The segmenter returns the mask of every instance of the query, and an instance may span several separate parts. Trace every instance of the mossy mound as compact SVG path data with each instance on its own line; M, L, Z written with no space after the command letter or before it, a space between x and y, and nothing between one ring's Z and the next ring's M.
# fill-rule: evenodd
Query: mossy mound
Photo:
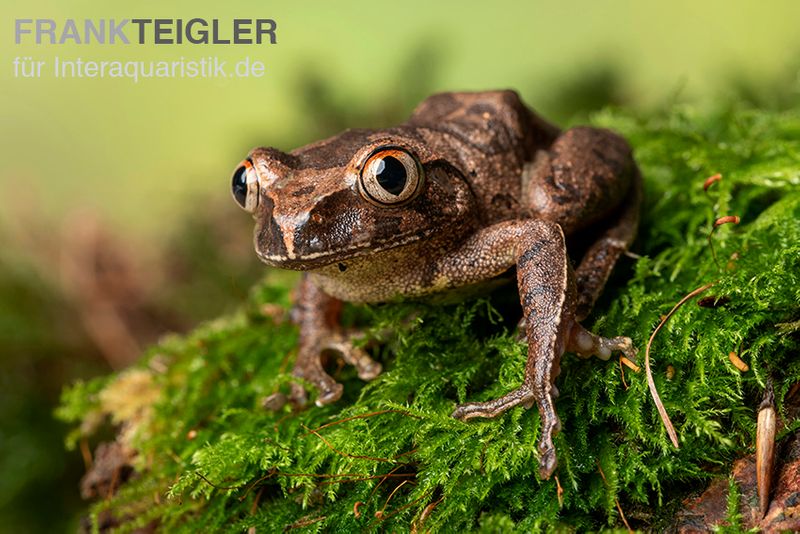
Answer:
M527 531L559 525L585 530L621 525L620 508L634 527L651 528L664 523L687 493L701 489L709 478L724 473L733 459L753 450L756 410L768 377L775 381L779 414L789 388L800 380L800 115L737 110L705 114L684 107L644 119L611 110L594 117L593 123L618 130L631 141L645 178L645 204L639 237L633 251L642 257L623 259L587 325L602 335L629 335L642 350L658 321L689 291L713 281L703 307L692 301L679 309L657 336L652 348L652 367L659 392L680 436L680 449L672 447L647 388L644 372L634 372L616 362L563 357L557 406L564 428L557 438L559 495L556 482L537 479L536 447L538 420L536 410L517 408L496 419L463 423L449 417L457 402L495 398L520 384L527 349L515 339L505 293L456 305L413 303L347 308L348 320L365 328L385 372L366 385L347 367L334 372L345 385L345 398L331 406L272 412L261 407L262 399L277 391L287 391L296 330L273 304L287 308L291 277L271 272L239 313L205 325L186 337L168 339L150 350L137 369L88 383L77 384L65 392L59 416L80 426L68 440L72 446L92 433L107 413L122 430L120 441L135 450L134 474L125 484L111 483L112 494L91 506L96 529L113 514L123 531L157 523L164 530L277 532L290 527L310 531ZM737 214L742 222L720 226L712 235L715 259L707 239L716 218ZM743 373L728 358L733 351L750 366ZM704 180L717 172L724 177L704 191ZM797 420L785 420L785 433L800 426Z

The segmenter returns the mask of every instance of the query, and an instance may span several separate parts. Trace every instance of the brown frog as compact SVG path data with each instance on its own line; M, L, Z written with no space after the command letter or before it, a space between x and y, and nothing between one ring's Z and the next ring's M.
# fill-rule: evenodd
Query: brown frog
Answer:
M300 327L300 343L293 374L316 386L318 406L339 400L343 387L322 369L321 354L335 349L367 381L380 373L382 367L363 351L353 347L336 323L342 301L379 302L404 297L414 297L486 283L515 268L524 317L520 325L528 341L528 357L522 385L498 399L459 405L452 414L461 420L496 416L517 405L537 404L542 418L539 451L540 477L549 479L557 464L552 436L561 427L554 405L561 356L565 351L608 359L615 349L634 357L635 351L628 337L603 338L590 333L579 324L589 313L616 262L635 237L641 196L641 178L626 140L608 130L580 126L562 132L529 110L514 91L436 94L423 101L404 124L384 130L355 129L287 153L271 148L255 148L233 173L232 190L236 203L254 215L256 254L269 266L304 271L294 316ZM565 237L592 226L598 235L574 270L568 258ZM303 386L294 384L291 400L302 404L307 400Z

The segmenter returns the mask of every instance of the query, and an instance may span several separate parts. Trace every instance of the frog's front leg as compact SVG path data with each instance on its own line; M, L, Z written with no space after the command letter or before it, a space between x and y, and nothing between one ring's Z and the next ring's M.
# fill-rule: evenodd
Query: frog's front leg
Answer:
M553 383L560 370L560 359L565 350L575 350L584 355L595 353L605 355L605 350L617 350L630 345L628 338L603 339L588 332L574 321L576 294L574 276L567 255L563 232L558 224L542 220L523 220L500 223L478 233L463 247L445 260L443 272L454 282L462 281L458 276L475 276L475 271L484 276L498 274L516 264L519 291L525 320L528 345L528 355L523 382L519 388L495 400L463 404L457 407L452 416L465 420L478 417L494 417L518 405L529 407L536 401L540 412L541 426L539 445L539 470L541 478L549 478L557 464L552 437L561 427L554 404L557 391Z
M361 379L370 380L381 373L381 365L373 360L362 350L353 346L342 332L338 324L342 302L324 293L305 274L298 288L295 305L292 315L300 330L300 337L296 362L293 371L294 376L305 380L315 386L319 393L315 403L320 406L334 402L341 397L343 388L323 369L322 358L325 352L334 352L340 354L347 363L355 366ZM304 387L298 383L293 383L290 400L297 405L303 405L308 401Z

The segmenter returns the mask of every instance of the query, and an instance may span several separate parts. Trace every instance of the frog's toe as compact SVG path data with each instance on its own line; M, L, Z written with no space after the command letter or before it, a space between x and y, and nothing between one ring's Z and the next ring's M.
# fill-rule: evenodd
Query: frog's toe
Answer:
M484 402L475 402L462 404L456 407L451 416L464 421L475 418L493 418L516 406L521 405L528 408L532 405L535 399L533 390L524 385L523 386L497 399Z
M342 396L343 390L342 384L335 383L327 389L320 388L318 397L314 403L319 407L335 402Z
M299 409L303 407L307 404L308 400L308 396L304 388L301 384L297 383L291 383L291 390L288 399L292 406Z
M315 384L318 392L315 404L320 407L334 402L341 398L343 391L343 386L338 383L334 382L331 384ZM291 392L289 396L289 402L296 408L301 408L307 405L308 401L308 395L305 389L301 384L296 383L291 386Z
M630 337L621 336L610 338L605 338L594 334L584 328L576 322L571 331L568 339L567 350L575 353L584 358L594 355L600 359L605 361L609 359L614 351L620 351L631 360L635 360L637 352Z
M636 348L633 344L632 338L626 337L617 337L610 340L612 343L616 343L618 347L617 350L619 350L634 362L636 359L638 352Z
M358 375L361 379L366 381L370 381L377 377L382 371L382 365L368 357L365 358L369 361L363 363L356 366L358 371Z
M551 442L550 444L540 444L538 448L539 454L539 475L542 480L546 480L550 478L557 468L557 455L554 447Z
M352 365L356 368L359 378L366 381L370 381L378 376L382 370L381 364L372 359L364 350L348 344L348 346L341 351L342 356L346 362Z
M357 371L359 378L366 381L370 381L378 376L382 370L381 364L372 359L364 349L354 346L350 341L341 339L335 339L325 345L326 349L340 353L345 362L355 367Z
M290 397L280 392L276 392L262 399L261 402L262 407L266 410L273 411L278 411L282 409L287 403L291 401Z
M464 421L468 420L475 417L479 417L483 416L479 412L481 403L465 403L457 406L453 412L451 413L451 417Z
M304 363L308 365L296 365L293 374L297 377L302 379L314 386L318 390L318 395L315 403L320 406L334 402L341 397L343 390L343 386L335 380L323 370L320 357L318 356ZM297 382L292 384L289 400L294 406L299 408L305 406L309 400L303 384Z

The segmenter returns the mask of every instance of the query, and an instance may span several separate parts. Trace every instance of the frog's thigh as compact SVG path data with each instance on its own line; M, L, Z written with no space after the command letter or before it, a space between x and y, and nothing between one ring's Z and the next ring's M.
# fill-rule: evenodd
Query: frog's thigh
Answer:
M525 220L495 225L481 233L491 245L483 252L499 248L499 254L507 260L510 256L516 265L520 298L526 320L526 330L528 342L528 355L523 384L517 389L500 398L488 402L470 403L458 406L453 415L461 419L470 419L476 417L494 417L517 405L529 406L535 399L539 408L541 420L541 436L539 444L540 462L540 473L543 478L549 477L557 466L552 436L560 427L553 400L555 389L553 384L572 324L575 302L572 275L567 257L563 233L558 224L539 220ZM476 259L480 262L481 254Z
M630 147L623 138L608 130L586 127L577 127L566 131L554 141L548 150L538 152L533 161L525 167L522 178L523 202L537 217L559 223L567 234L596 222L613 212L623 199L630 187L632 176L635 170Z

